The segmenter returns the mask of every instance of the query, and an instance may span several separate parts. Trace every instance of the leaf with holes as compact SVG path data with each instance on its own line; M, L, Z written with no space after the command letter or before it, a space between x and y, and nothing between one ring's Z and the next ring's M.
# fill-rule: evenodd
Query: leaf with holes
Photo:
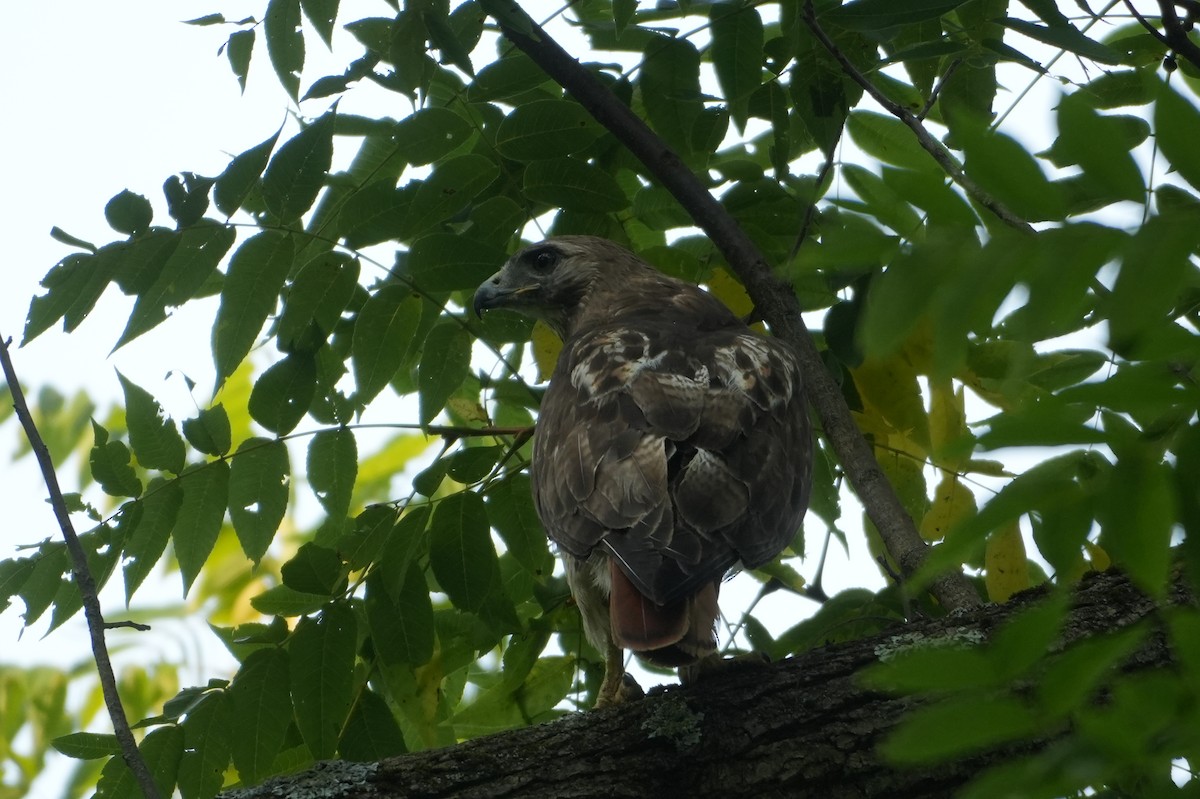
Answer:
M259 438L251 438L242 443L230 461L228 504L231 520L244 552L256 564L260 561L273 539L287 509L290 480L290 467L286 448L282 441Z

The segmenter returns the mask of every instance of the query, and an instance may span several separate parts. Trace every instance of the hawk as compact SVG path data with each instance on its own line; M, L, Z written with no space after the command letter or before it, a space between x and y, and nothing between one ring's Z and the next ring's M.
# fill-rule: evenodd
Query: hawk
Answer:
M597 701L598 707L625 699L623 648L656 665L686 667L715 652L719 585L731 568L754 568L771 560L793 540L806 509L811 480L812 441L797 358L785 343L754 333L714 296L690 283L664 275L621 246L594 236L561 236L521 249L474 293L475 313L503 306L545 322L564 342L538 415L530 476L538 515L565 562L567 579L581 612L585 635L606 657L606 670Z

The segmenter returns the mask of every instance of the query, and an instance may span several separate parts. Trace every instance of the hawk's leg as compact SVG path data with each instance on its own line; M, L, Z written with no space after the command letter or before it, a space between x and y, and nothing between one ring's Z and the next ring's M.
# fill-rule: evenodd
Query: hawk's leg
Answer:
M682 685L692 685L710 676L745 667L762 667L770 664L770 656L760 652L750 652L726 658L718 653L708 655L691 664L679 667L678 673Z
M605 673L596 700L595 707L600 708L640 699L645 695L635 678L625 672L623 651L610 641L606 647L605 658Z

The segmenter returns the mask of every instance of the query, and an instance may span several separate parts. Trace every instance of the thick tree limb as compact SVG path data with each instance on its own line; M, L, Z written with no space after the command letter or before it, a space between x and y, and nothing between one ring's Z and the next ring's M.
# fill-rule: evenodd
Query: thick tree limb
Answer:
M96 583L88 567L87 556L73 527L48 448L37 429L26 402L8 350L12 340L0 337L0 365L10 390L15 410L37 460L49 493L50 502L70 555L75 583L80 592L94 659L106 707L124 758L146 799L158 799L160 794L138 747L121 702L104 632L109 625L103 618Z
M728 669L687 688L672 688L627 705L574 715L549 723L468 741L453 747L411 754L371 764L324 763L305 773L275 780L257 788L228 792L227 799L297 796L447 799L609 797L683 796L734 799L741 797L947 797L991 765L1010 760L1048 741L1023 741L929 768L896 768L881 760L876 747L918 700L863 688L859 672L878 661L878 650L895 645L895 636L888 632L868 639L820 648L776 664ZM1129 627L1156 614L1160 606L1116 572L1089 575L1077 589L1060 638L1062 644ZM907 624L900 629L934 639L965 630L988 634L1045 595L1036 589L1017 596L1012 602L939 619ZM1169 663L1170 653L1162 636L1151 636L1124 668L1154 668ZM1194 604L1194 598L1178 588L1171 602Z
M484 0L484 8L497 19L505 36L526 54L634 154L689 213L719 249L741 279L760 314L776 335L792 344L798 350L809 400L819 415L825 433L853 487L884 542L905 576L912 575L924 562L929 550L877 463L872 448L855 425L840 389L822 362L814 342L801 317L800 307L791 287L779 279L751 239L666 143L596 78L509 0ZM939 576L929 589L944 607L951 609L977 607L981 600L972 585L958 571Z

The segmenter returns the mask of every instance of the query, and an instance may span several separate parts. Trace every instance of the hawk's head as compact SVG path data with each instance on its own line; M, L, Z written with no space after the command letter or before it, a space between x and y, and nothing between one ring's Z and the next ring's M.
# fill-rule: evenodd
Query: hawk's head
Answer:
M627 250L607 240L588 236L562 236L521 249L509 259L501 270L483 283L474 295L473 306L477 315L491 308L507 308L543 321L565 340L581 306L601 282L620 281L622 272L646 270L650 269Z

